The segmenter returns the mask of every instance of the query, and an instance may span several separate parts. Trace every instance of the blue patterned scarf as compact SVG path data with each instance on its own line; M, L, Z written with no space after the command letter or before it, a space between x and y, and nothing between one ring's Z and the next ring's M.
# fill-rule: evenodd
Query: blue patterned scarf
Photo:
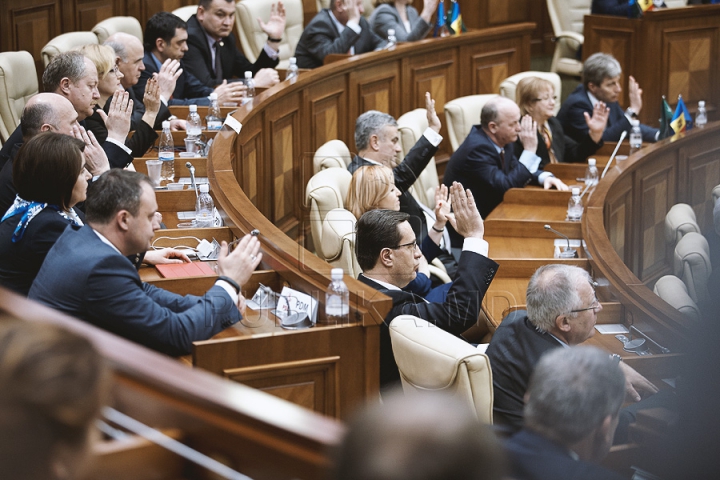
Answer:
M48 205L47 203L31 202L25 200L16 195L15 201L2 218L1 222L16 215L23 214L12 236L12 242L16 243L23 238L26 229L30 221L45 208L50 208L54 210L61 216L76 226L81 226L84 224L73 209L68 212L62 211L58 205Z

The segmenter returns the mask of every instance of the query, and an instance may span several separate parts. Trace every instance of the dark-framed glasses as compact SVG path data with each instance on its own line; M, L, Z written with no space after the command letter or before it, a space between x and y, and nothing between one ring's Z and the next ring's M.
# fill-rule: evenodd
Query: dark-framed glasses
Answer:
M597 313L597 309L601 308L600 307L600 303L597 298L598 297L595 297L593 303L589 307L581 309L573 310L569 311L572 313L577 313L590 310L593 310L594 313Z
M417 244L417 240L413 240L413 241L403 244L392 247L387 247L394 250L399 249L406 247L411 247L413 251L416 248Z

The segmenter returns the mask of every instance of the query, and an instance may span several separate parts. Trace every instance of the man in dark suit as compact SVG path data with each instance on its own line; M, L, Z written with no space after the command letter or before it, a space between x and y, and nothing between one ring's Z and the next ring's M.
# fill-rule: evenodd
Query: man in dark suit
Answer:
M536 155L537 143L537 128L531 117L525 116L521 121L519 108L513 101L503 97L497 97L487 102L481 111L480 124L473 126L467 138L454 153L448 163L444 177L444 183L449 186L454 182L461 182L472 191L477 202L480 213L484 218L501 202L506 191L511 188L521 188L530 183L541 185L546 189L554 187L560 190L568 190L567 186L550 173L538 169L541 159ZM514 153L514 143L520 135L524 150L518 159ZM453 234L453 247L457 246L461 239Z
M618 480L625 477L597 465L605 458L613 441L614 432L618 424L619 412L623 402L625 378L617 362L596 347L576 347L555 349L540 360L532 376L527 394L525 408L525 428L508 440L505 445L511 468L511 477L518 480Z
M618 102L622 89L620 82L622 71L620 64L612 55L601 53L595 53L584 62L582 84L577 87L564 102L557 116L566 135L581 143L588 133L588 127L584 114L592 115L594 106L603 101L610 110L606 128L602 137L603 142L617 142L620 138L622 131L630 133L631 127L630 121L637 118L642 108L642 90L631 75L628 82L630 107L623 111ZM657 141L659 133L658 129L641 124L643 142L649 143Z
M70 51L55 56L45 69L42 80L45 92L49 92L61 95L69 100L77 113L77 119L84 128L84 119L94 113L94 106L100 97L97 87L98 81L98 75L94 63L77 51ZM124 108L118 108L104 116L108 132L108 137L101 145L112 168L125 168L132 160L131 150L124 145L130 126L131 112ZM0 151L0 162L3 166L11 155L14 148L23 141L23 134L19 125ZM128 104L125 98L124 106Z
M356 242L355 251L359 265L363 272L359 277L360 281L391 297L394 303L381 330L381 385L385 386L400 379L393 355L387 326L396 316L404 314L414 315L433 323L440 328L458 336L477 322L482 300L499 266L488 258L488 243L483 239L484 225L475 205L472 194L456 182L450 189L455 217L455 228L465 239L457 273L444 303L432 303L414 294L400 290L415 278L421 253L406 213L387 210L372 210L365 213L358 221L356 228Z
M145 68L141 73L138 83L132 87L137 97L142 98L144 94L146 83L153 76L159 74L165 62L175 60L179 61L182 72L177 79L174 90L168 98L168 105L210 105L209 95L214 92L217 96L218 105L229 102L237 102L246 88L244 84L237 82L228 84L225 80L221 85L214 89L202 83L183 66L182 59L188 49L187 44L187 24L180 18L170 12L158 12L149 19L144 32L145 54L143 60Z
M347 169L352 173L362 166L380 164L392 168L396 187L402 193L400 197L400 210L411 215L411 223L419 243L427 236L428 231L423 208L412 195L409 190L435 154L443 137L439 134L441 124L434 107L434 101L426 91L426 104L428 127L400 164L396 166L397 154L401 151L397 121L390 115L373 110L364 113L356 120L355 139L358 155L354 156Z
M232 32L236 7L234 0L199 0L197 14L192 16L187 22L188 50L184 57L184 63L189 71L205 85L213 88L234 77L243 78L246 71L252 71L255 87L269 87L279 82L279 75L274 68L278 63L279 44L285 28L285 12L282 2L278 2L277 7L273 4L270 17L267 23L260 21L261 28L268 36L268 40L255 63L251 63L236 47L236 41Z
M381 49L388 43L373 32L371 27L362 16L364 10L362 0L331 0L330 9L323 9L315 16L305 28L297 45L295 53L298 67L303 68L316 68L322 66L327 55L332 54L359 54Z
M579 344L593 336L598 313L603 308L597 299L591 277L586 271L578 267L560 264L551 264L539 268L529 280L526 297L527 310L518 310L510 313L501 323L494 334L486 353L490 360L493 373L494 411L494 423L507 426L510 430L518 430L523 424L523 400L527 390L530 377L539 359L548 351ZM626 389L628 400L635 402L640 400L640 393L656 393L658 388L624 363L620 363L626 378Z
M203 296L181 296L142 282L137 271L126 256L146 251L159 225L156 214L157 204L152 184L146 175L115 169L104 174L88 188L86 216L86 225L78 230L68 229L63 233L49 252L30 290L29 297L56 309L154 349L172 355L182 355L190 352L193 341L207 339L240 320L245 305L240 286L247 281L261 260L260 245L256 238L246 235L228 256L228 245L223 241L217 268L219 276L214 286Z

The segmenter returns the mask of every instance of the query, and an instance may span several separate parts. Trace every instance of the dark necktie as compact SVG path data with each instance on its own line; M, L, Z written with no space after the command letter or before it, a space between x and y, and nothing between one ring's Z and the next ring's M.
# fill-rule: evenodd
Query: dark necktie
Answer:
M223 81L223 75L221 62L220 47L220 42L216 41L213 46L215 50L215 60L214 65L216 84L221 84Z
M499 153L500 156L501 166L502 171L505 172L505 153L504 149L501 149Z

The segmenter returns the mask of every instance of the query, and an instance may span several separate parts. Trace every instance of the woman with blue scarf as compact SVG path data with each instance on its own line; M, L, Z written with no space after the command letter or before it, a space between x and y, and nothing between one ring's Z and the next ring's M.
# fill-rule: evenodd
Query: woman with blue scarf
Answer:
M83 223L81 213L72 207L85 200L88 181L92 176L85 168L83 153L85 146L84 142L63 134L47 132L36 135L21 147L13 164L13 183L18 193L14 203L3 216L0 225L0 284L26 296L48 252L58 238L69 225L79 228Z

